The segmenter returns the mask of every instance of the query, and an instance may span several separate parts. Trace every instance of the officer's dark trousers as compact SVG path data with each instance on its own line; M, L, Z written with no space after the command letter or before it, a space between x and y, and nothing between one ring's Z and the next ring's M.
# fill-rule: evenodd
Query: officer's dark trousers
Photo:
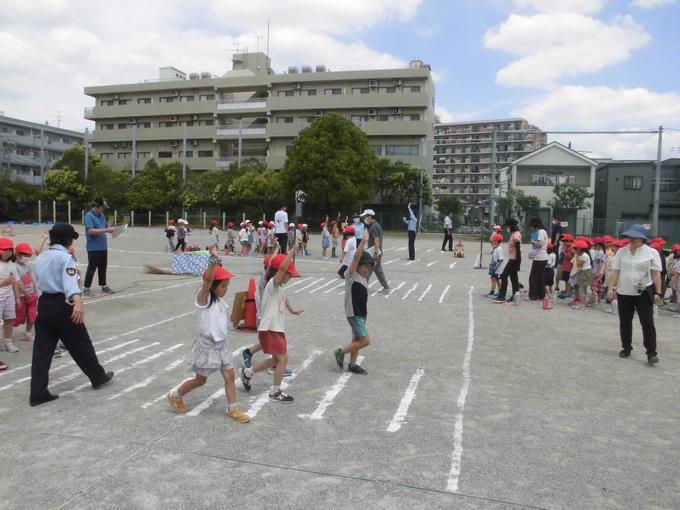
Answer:
M84 284L84 288L90 288L92 283L95 271L98 271L98 277L99 285L103 287L107 285L106 277L107 267L107 252L105 249L100 251L92 251L88 252L88 266L86 272Z
M408 234L408 244L409 260L414 260L415 258L415 246L416 232L409 229Z
M38 314L35 329L36 333L33 348L31 375L31 399L39 399L47 394L48 388L49 371L57 342L61 340L64 344L77 365L94 384L99 382L106 378L106 374L99 362L87 330L84 324L74 324L71 318L73 307L65 302L65 296L61 294L42 294L38 303Z
M441 251L445 251L447 243L448 243L448 251L453 251L452 248L453 238L452 231L447 229L444 229L444 239L442 245Z

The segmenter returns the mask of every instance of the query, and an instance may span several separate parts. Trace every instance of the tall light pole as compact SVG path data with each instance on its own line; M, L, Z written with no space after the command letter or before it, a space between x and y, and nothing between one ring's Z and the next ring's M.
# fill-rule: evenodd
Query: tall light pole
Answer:
M496 149L497 139L497 128L494 126L492 130L491 139L491 151L490 172L489 195L489 227L493 225L495 217L495 207L496 185L496 177L497 153Z
M417 224L417 231L420 231L422 219L423 192L424 170L424 164L426 156L426 145L427 141L424 137L421 141L421 162L420 166L419 191L418 221Z
M663 126L659 126L658 131L658 138L657 155L655 173L655 180L653 206L653 213L652 236L658 236L659 218L660 189L661 171L662 136L663 132Z
M84 134L84 174L86 183L88 178L89 172L89 128L86 128Z

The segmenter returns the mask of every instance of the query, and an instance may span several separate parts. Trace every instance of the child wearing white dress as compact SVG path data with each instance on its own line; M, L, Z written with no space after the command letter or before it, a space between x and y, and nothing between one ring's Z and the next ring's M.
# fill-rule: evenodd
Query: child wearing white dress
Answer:
M223 269L215 245L209 249L211 256L208 267L203 274L203 283L196 296L195 302L199 325L199 335L187 357L187 369L195 374L194 378L186 380L175 390L168 393L167 398L172 408L179 413L185 413L187 409L183 400L184 395L205 384L208 375L219 370L224 378L227 401L227 416L242 423L250 422L250 417L239 408L236 402L236 390L232 354L227 338L228 321L227 312L228 305L223 298L228 290L229 280L234 276Z

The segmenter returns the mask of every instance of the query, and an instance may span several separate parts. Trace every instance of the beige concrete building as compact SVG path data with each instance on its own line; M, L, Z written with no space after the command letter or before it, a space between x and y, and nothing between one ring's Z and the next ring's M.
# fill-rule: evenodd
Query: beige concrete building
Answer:
M434 130L434 166L433 185L435 198L453 195L465 202L470 203L489 197L490 187L492 132L496 128L496 160L498 169L546 145L547 135L524 119L513 118L508 119L436 124Z
M429 66L414 60L407 69L332 72L324 66L291 67L283 74L272 73L270 60L264 53L238 53L233 56L233 69L218 77L206 72L187 74L173 67L160 68L159 79L133 84L85 87L85 94L95 98L95 106L85 110L85 117L96 123L90 139L93 147L107 164L116 169L141 169L151 157L162 163L186 159L187 166L195 170L225 168L238 159L252 157L262 159L271 168L278 169L284 165L287 150L298 133L317 118L332 111L354 122L364 130L374 151L380 156L403 161L425 168L431 173L432 156L425 153L425 140L432 139L434 120L434 89Z

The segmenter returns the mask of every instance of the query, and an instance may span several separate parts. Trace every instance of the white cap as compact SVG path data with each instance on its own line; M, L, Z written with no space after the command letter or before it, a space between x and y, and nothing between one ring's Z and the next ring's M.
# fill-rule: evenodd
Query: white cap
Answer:
M180 224L188 224L188 222L187 221L183 219L179 219L177 222Z
M303 224L302 226L305 228L309 227L308 226L308 224Z
M367 216L370 215L374 217L375 217L375 213L374 210L370 209L365 209L361 215L361 217Z
M293 223L289 223L289 227L295 227L295 224Z
M245 223L250 224L251 222L251 221L247 219L246 218Z
M259 221L258 224L259 225L263 225L263 221Z

